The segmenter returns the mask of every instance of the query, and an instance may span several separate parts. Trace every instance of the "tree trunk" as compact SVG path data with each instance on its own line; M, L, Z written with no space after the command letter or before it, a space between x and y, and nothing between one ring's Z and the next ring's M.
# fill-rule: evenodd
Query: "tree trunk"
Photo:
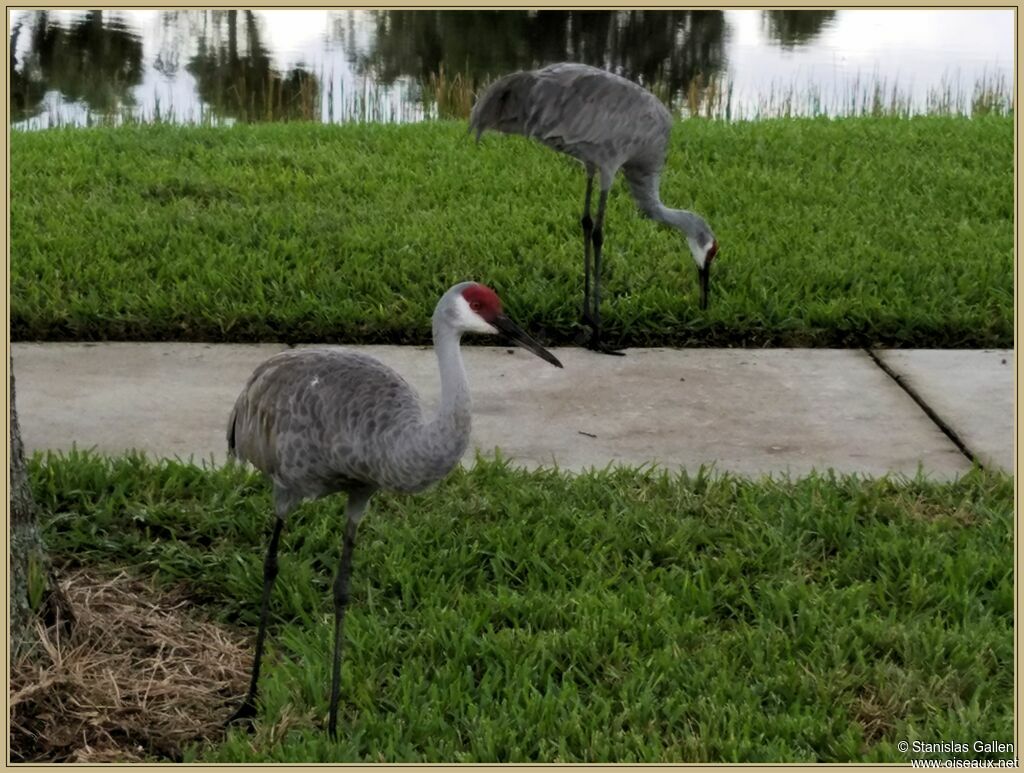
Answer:
M11 363L10 392L10 541L10 640L12 659L28 652L37 640L35 622L40 619L47 625L58 624L69 627L73 622L69 604L54 575L43 544L28 479L15 401L15 379Z

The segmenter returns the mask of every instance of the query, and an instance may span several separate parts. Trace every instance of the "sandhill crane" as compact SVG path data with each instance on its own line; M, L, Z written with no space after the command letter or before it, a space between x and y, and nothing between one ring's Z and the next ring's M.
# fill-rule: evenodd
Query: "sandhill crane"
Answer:
M601 341L600 282L604 219L607 196L616 172L621 168L637 205L646 216L682 231L698 268L702 309L707 309L710 266L718 251L717 241L705 220L691 211L667 208L660 202L659 179L665 161L672 123L671 113L652 93L631 81L604 70L582 64L562 63L531 71L521 71L504 76L489 86L473 107L468 124L476 134L477 142L485 129L528 136L584 163L587 181L581 222L584 238L585 286L582 323L592 329L589 348L613 354ZM590 211L594 173L600 173L600 192L596 220L591 219ZM591 243L593 247L593 265L591 269Z
M270 593L278 570L276 549L287 516L303 499L318 498L339 492L347 493L346 520L341 561L333 586L335 629L328 729L331 738L336 737L343 628L357 527L373 493L380 489L404 493L419 492L449 474L468 447L471 423L470 394L460 348L463 333L503 334L559 368L561 363L503 313L500 299L488 286L466 281L450 288L437 303L432 320L434 346L440 369L441 393L440 406L434 418L424 417L416 392L399 374L369 355L346 350L313 349L293 350L277 354L257 367L241 392L229 417L227 435L229 454L251 463L272 480L275 518L264 565L262 601L250 685L244 701L227 723L254 718L258 679L266 628Z

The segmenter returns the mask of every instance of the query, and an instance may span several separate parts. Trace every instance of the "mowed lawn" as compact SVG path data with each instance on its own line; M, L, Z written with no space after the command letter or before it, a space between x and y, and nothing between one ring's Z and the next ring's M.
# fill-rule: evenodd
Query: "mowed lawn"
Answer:
M223 761L909 761L899 741L1013 738L1013 485L1009 476L975 471L953 484L816 475L793 481L620 469L577 475L517 471L498 461L482 461L471 471L458 470L428 494L403 497L380 495L360 528L346 638L339 740L331 744L324 732L333 623L329 587L340 550L341 499L306 504L292 516L283 538L257 733L232 732L221 744L191 747L186 760ZM255 626L270 511L269 489L260 476L234 466L210 471L178 463L76 455L33 459L30 472L49 544L58 560L123 569L167 583L185 582L197 607L225 623Z
M573 341L583 291L582 240L578 224L585 178L580 165L524 138L488 134L478 147L459 121L408 125L257 125L216 128L155 126L16 132L11 136L11 328L13 339L400 342L428 342L431 310L445 288L468 277L493 285L519 320L551 344ZM775 120L730 123L696 120L677 123L662 189L666 204L698 210L711 222L721 246L709 312L698 310L696 272L681 236L639 216L621 179L612 191L607 219L603 314L611 341L620 345L888 345L914 347L1013 346L1013 118L923 117Z

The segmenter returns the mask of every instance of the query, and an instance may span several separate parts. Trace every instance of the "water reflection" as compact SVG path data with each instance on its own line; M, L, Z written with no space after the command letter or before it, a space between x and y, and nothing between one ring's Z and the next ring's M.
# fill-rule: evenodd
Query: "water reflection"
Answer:
M800 45L806 45L818 36L824 27L835 21L836 12L829 10L768 10L763 12L764 24L769 38L775 41L784 49L788 50Z
M203 11L204 20L198 39L198 51L189 61L185 69L196 78L198 96L221 116L243 121L304 119L311 120L319 117L319 82L313 74L298 66L283 74L273 68L269 52L262 42L260 28L252 11Z
M55 23L46 11L38 11L25 23L19 22L12 31L12 78L11 107L16 119L38 114L47 91L58 91L63 101L82 102L95 112L103 113L134 104L133 89L142 81L143 65L143 46L141 38L132 32L114 12L89 11L68 26ZM29 38L28 53L22 62L16 62L14 52L22 34Z
M994 59L997 90L992 102L1005 111L1012 95L1012 30L992 12L915 10L894 24L884 12L797 10L541 10L537 11L439 10L225 11L11 11L11 108L14 124L33 126L123 119L221 122L269 120L416 120L432 116L465 116L479 87L501 74L564 60L588 62L644 83L677 110L725 116L780 113L771 100L782 92L787 113L806 91L824 105L823 81L836 113L851 110L853 91L861 87L860 66L882 80L909 77L919 93L899 96L909 112L929 109L920 97L967 63L967 89L987 76L984 67ZM919 19L927 19L929 36L915 36ZM1003 43L993 51L990 40L998 33ZM917 41L913 52L904 41Z
M439 72L460 73L475 87L505 72L566 60L578 61L609 69L646 84L659 83L670 100L685 91L698 74L708 81L725 67L725 23L722 11L661 10L657 11L594 11L546 10L529 12L476 10L460 11L386 10L376 12L375 41L371 49L356 61L360 72L372 72L386 84L404 75L426 82Z
M11 33L11 47L10 108L12 117L15 121L27 119L39 113L45 89L39 79L31 77L28 67L19 69L15 52L18 46L19 40L25 29L24 21L13 25Z

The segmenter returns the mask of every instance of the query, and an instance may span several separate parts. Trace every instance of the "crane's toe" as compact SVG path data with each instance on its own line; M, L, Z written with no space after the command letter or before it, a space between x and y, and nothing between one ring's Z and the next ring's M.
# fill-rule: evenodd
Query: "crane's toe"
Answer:
M624 352L613 348L604 342L602 336L602 330L600 326L592 317L589 313L584 312L581 318L581 325L589 328L589 334L584 330L580 331L575 338L576 343L585 345L589 350L605 354L620 356L625 356Z
M587 348L598 353L617 356L625 356L625 352L617 349L615 349L597 339L592 338L588 343Z

